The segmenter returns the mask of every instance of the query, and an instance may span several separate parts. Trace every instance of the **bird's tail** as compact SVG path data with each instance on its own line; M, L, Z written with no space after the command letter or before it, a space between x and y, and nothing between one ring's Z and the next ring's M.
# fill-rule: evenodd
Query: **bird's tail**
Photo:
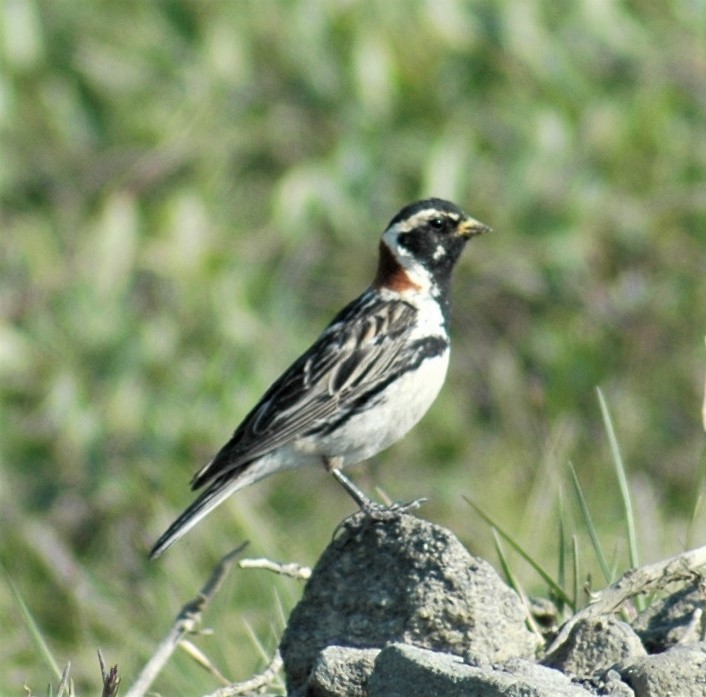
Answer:
M185 511L173 522L162 536L156 542L149 555L150 559L156 558L191 529L203 518L233 493L251 482L247 479L237 478L234 482L232 472L228 472L221 477L213 481Z

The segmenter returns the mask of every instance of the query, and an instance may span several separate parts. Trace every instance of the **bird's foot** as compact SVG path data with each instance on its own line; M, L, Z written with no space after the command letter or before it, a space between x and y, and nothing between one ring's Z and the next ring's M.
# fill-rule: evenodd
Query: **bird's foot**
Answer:
M360 509L344 518L336 527L333 534L334 540L342 529L346 529L359 531L377 523L391 523L412 510L416 509L428 499L421 498L405 503L396 503L386 504L378 503L366 498L365 503L360 503Z
M337 468L331 468L330 472L345 489L358 505L360 509L366 516L375 520L388 520L418 508L427 499L421 498L405 503L400 503L382 504L374 501L366 495L364 491L345 475Z
M407 513L418 508L428 500L424 497L422 497L406 503L395 502L388 504L381 504L368 499L360 507L361 511L368 516L375 519L381 520Z

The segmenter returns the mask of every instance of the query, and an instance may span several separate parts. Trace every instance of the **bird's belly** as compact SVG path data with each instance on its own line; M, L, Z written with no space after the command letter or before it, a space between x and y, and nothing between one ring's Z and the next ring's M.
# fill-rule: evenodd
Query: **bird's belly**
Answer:
M302 438L295 446L300 453L314 454L320 457L339 458L343 465L360 462L376 454L403 437L425 414L437 396L444 382L449 360L448 349L443 354L424 360L417 369L404 374L374 398L373 402L354 414L337 429L325 435L319 435L314 439Z

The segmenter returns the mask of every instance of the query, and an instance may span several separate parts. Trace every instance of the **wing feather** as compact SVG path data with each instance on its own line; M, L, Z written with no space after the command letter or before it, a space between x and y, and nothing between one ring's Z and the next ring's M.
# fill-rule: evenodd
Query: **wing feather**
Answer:
M414 325L416 308L401 300L383 300L371 290L340 312L307 352L300 357L271 387L235 431L231 439L207 465L197 473L192 481L192 488L198 488L261 457L303 434L344 410L345 406L386 378L390 367L399 356Z

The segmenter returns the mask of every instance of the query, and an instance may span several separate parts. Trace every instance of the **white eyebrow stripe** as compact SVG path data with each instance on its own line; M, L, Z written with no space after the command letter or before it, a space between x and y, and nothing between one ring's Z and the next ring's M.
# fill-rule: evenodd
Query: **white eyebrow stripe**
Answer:
M398 222L390 228L395 230L400 234L406 233L414 229L427 222L434 217L444 217L451 220L455 223L460 222L460 217L456 214L445 211L441 211L434 209L425 209L406 219Z

